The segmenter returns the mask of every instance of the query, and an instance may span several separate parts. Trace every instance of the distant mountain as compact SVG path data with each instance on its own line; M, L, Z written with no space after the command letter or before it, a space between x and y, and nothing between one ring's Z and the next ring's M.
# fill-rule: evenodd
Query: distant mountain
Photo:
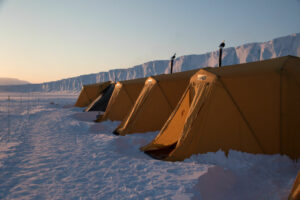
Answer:
M13 78L1 78L0 76L0 85L19 85L30 84L30 82L17 79Z
M0 86L0 91L20 92L35 91L55 92L60 91L70 91L77 92L81 90L82 85L89 84L111 80L118 80L116 81L145 77L165 73L169 73L169 60L159 60L155 61L152 61L126 69L114 69L107 72L103 72L75 77L47 83L26 85L22 86ZM223 52L223 58L222 65L227 65L243 63L256 61L279 57L288 55L292 55L300 57L300 33L294 34L274 39L270 41L259 43L251 43L235 47L225 48ZM174 72L178 72L183 71L210 66L214 67L218 65L218 51L216 51L198 55L186 55L177 58L174 63Z

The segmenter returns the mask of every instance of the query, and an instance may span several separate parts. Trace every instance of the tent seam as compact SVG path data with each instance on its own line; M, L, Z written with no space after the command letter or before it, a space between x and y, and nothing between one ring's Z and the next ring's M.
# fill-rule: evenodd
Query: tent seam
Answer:
M258 145L261 149L263 153L266 153L260 142L256 136L256 133L255 132L248 121L247 120L245 116L240 108L236 102L226 86L225 85L220 76L217 76L222 86L225 90L227 94L230 98L233 104L234 104L238 111L240 115L248 127L248 128L256 141Z
M202 110L204 106L206 100L211 93L210 87L209 84L205 83L204 84L200 92L198 90L197 95L194 96L192 105L190 108L189 113L186 119L185 118L185 123L189 120L193 121L187 126L186 123L183 128L181 137L178 141L176 146L179 146L180 142L182 147L183 144L187 144L186 138L187 136L188 135L182 133L191 132L190 131L194 124L199 114ZM196 103L197 105L200 99L201 100L201 104L198 108L195 117L191 117L191 112L190 114L192 108L195 109L196 109L195 101L197 100L197 97L200 97ZM182 142L179 141L183 140L182 141ZM205 93L206 95L203 94ZM171 156L171 153L170 154Z
M129 94L126 87L124 86L126 85L123 85L124 89L125 92L133 105L134 105L134 103Z
M157 81L158 87L160 90L162 94L167 102L167 103L169 106L171 110L171 113L174 109L173 106L171 104L165 94L159 83L159 81Z
M140 113L140 109L139 108L136 112L135 110L135 106L141 107L144 104L145 100L148 96L151 91L150 91L143 96L143 98L140 96L142 93L145 87L146 86L144 86L137 99L133 104L133 106L130 111L128 115L123 120L123 122L126 118L125 124L117 128L119 131L119 129L122 130L129 129L130 131L130 128L127 128L130 121L133 116L138 117L136 116ZM127 93L126 90L125 92ZM134 125L134 120L133 123ZM129 95L128 96L129 98Z

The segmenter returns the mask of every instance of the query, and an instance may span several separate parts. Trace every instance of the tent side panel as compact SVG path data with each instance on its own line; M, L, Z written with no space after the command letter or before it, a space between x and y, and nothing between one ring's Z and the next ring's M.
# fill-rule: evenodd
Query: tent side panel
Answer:
M75 106L81 107L85 107L92 103L100 94L101 92L111 84L111 82L107 81L109 82L98 83L96 84L84 85L76 103Z
M167 82L159 82L159 85L162 91L167 98L168 101L172 107L172 109L174 109L178 103L180 99L187 87L189 83L189 77L185 77L187 78L182 79L166 81Z
M124 119L128 114L132 108L137 98L143 87L145 80L145 78L142 79L130 80L122 82L117 83L115 89L109 102L105 113L103 117L96 121L112 120L116 120L120 121Z
M88 104L92 103L92 101L94 101L100 94L104 89L103 90L101 86L101 88L98 86L95 86L91 87L85 87L86 94L88 99L89 99L89 103Z
M123 86L127 89L126 90L127 94L130 98L132 101L132 103L133 105L139 96L144 86L145 81L141 81L141 82L133 84L127 84Z
M88 107L85 111L101 111L105 112L106 109L109 101L111 97L114 90L114 84L112 84L106 88L100 94Z
M144 132L153 131L160 129L163 124L163 120L166 116L166 112L168 114L171 112L168 104L159 88L157 83L153 79L154 83L146 84L136 102L130 113L118 128L119 133L122 135L133 133L140 133Z
M156 131L161 129L166 121L170 115L172 111L172 108L167 98L159 86L159 84L155 84L153 88L151 90L149 94L145 99L142 105L136 110L136 114L132 120L131 127L129 128L130 132L130 133L139 132L143 132Z
M121 121L126 115L128 111L132 106L132 103L125 91L123 87L123 85L121 88L115 89L112 96L106 111L102 119L102 121L107 120L117 121Z
M180 137L189 111L191 99L190 101L190 91L188 87L182 98L173 112L170 116L166 123L164 125L161 131L153 141L150 144L140 149L144 151L156 150L160 148L164 148L164 147L172 145L176 143Z
M251 76L245 76L223 77L221 79L232 97L234 102L240 110L241 114L243 115L249 126L262 145L265 153L269 154L280 153L280 72L275 67L275 69L266 73L258 74Z
M123 119L121 123L117 128L117 132L121 135L123 135L127 134L127 132L130 126L129 124L130 124L136 114L136 112L141 105L145 100L146 96L148 96L153 86L152 84L150 85L151 84L146 85L146 83L139 95L137 99L134 104L126 115Z
M88 105L88 102L91 101L87 98L85 88L83 87L77 100L75 104L75 106L80 107L84 107Z

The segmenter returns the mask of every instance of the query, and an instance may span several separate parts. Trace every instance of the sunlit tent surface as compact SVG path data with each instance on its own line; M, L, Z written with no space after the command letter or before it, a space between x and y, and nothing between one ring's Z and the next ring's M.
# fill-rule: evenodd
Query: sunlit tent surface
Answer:
M116 84L112 83L110 85L103 90L100 94L85 110L86 111L100 111L105 112L106 109L109 101L112 95L115 85Z
M108 82L104 82L100 83L85 85L83 86L80 94L78 98L76 104L75 102L75 106L80 107L85 107L92 103L101 93L102 91L108 87L111 83L109 80Z
M182 72L171 74L164 74L150 77L145 81L145 85L138 98L134 106L129 113L123 120L119 127L114 131L115 134L124 135L134 133L140 133L160 130L174 109L181 97L187 86L188 86L190 77L198 71L196 70L192 70L190 71Z
M105 113L97 119L97 122L105 121L106 120L117 121L121 121L126 115L130 110L134 104L136 100L144 85L146 78L138 78L140 79L129 80L117 82L115 85L115 87L111 97L108 103Z
M290 194L289 196L289 200L299 200L300 198L300 169L296 178Z
M300 154L300 64L300 58L289 56L278 58L263 61L236 65L219 68L207 68L199 70L191 79L188 87L176 108L169 118L160 132L154 140L149 144L140 149L156 158L172 161L179 161L189 157L193 154L211 152L215 152L221 149L227 153L230 149L252 153L275 154L284 154L289 156L293 159L299 158Z

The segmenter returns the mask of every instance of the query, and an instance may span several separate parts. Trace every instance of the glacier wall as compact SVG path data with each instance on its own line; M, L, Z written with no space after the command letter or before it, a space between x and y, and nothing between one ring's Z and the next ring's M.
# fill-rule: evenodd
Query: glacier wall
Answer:
M76 77L38 84L32 84L16 86L0 86L0 92L51 92L68 91L77 92L81 90L82 85L89 84L111 80L116 81L125 80L151 76L165 73L169 73L169 60L158 60L156 61L152 61L126 69L114 69L107 72L102 72L93 74L83 75ZM292 55L300 57L300 33L294 34L274 39L270 41L259 43L251 43L235 47L225 48L223 52L222 66L229 65L250 62L274 58L288 55ZM176 58L174 64L174 72L177 72L206 67L209 66L214 67L218 65L218 51L215 51L204 54L196 55L187 55Z

